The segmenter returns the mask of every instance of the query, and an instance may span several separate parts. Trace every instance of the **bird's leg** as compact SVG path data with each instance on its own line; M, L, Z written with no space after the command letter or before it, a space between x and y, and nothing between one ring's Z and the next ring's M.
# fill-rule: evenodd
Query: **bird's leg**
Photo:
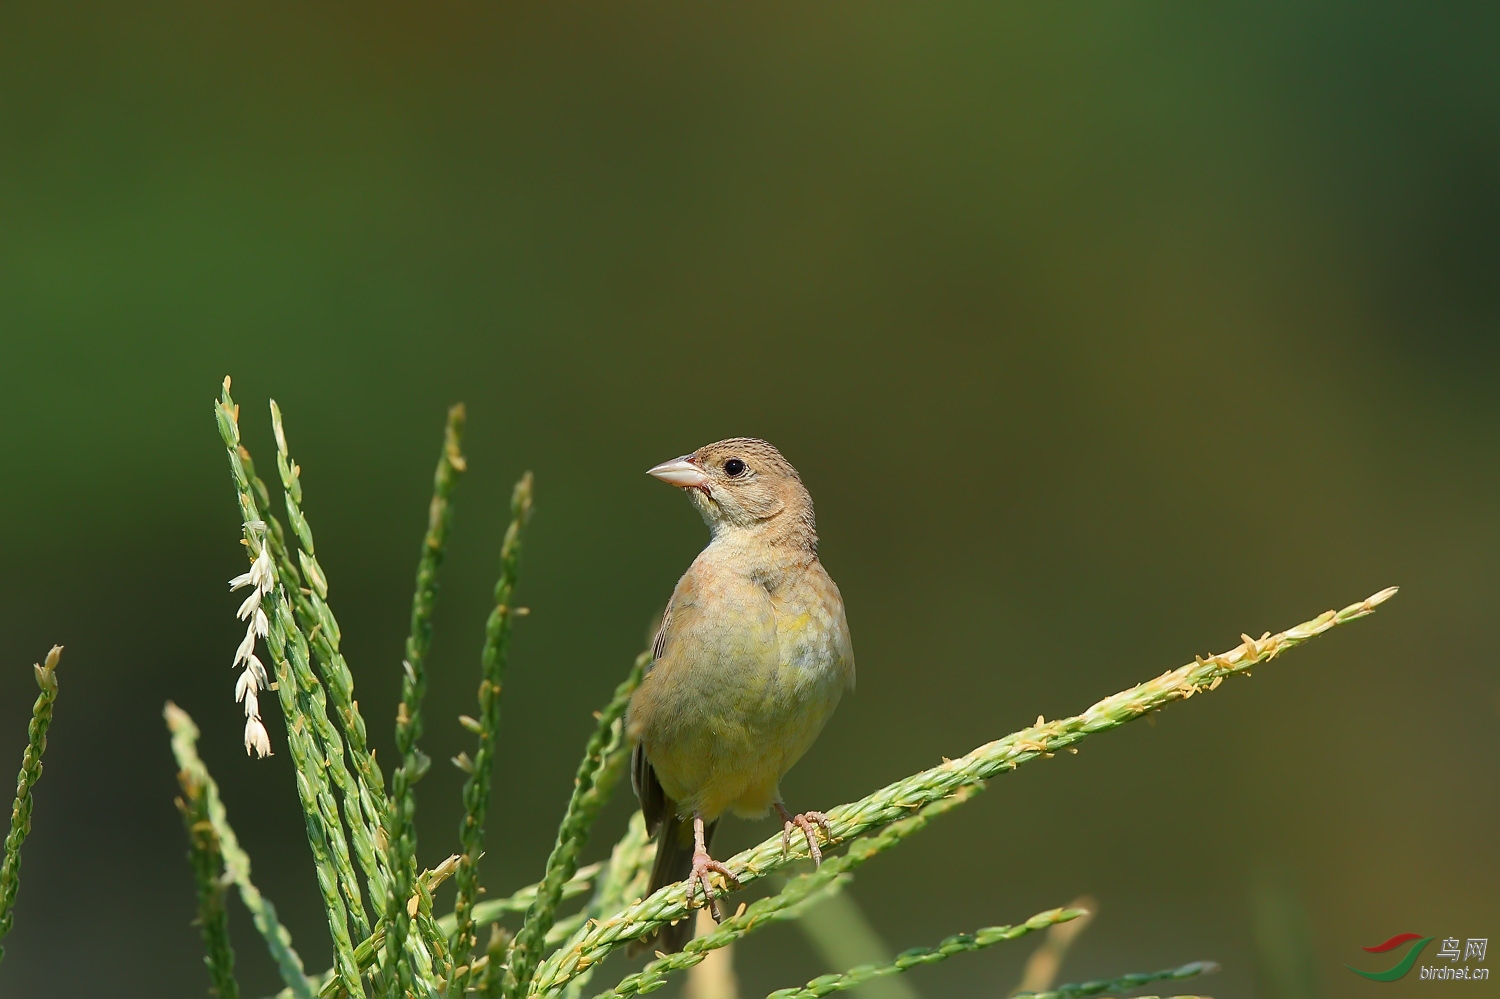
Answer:
M817 829L821 828L825 838L832 844L833 839L827 814L817 811L808 811L793 816L779 800L774 805L783 822L783 851L784 855L789 851L793 827L799 828L805 837L811 858L817 868L821 865L822 853L817 840Z
M739 882L727 866L715 860L709 855L705 842L705 823L701 816L695 814L693 822L695 845L691 871L688 878L688 905L692 905L696 895L697 888L701 885L708 910L716 923L723 920L709 880L709 873L717 873L723 876L728 886L739 887Z

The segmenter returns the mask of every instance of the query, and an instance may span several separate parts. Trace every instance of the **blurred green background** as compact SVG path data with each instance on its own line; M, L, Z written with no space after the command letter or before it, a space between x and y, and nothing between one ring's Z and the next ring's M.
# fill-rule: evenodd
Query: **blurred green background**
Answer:
M860 685L784 787L794 807L824 807L1207 653L1400 583L1403 593L1380 613L1204 697L1012 776L860 875L853 892L896 949L1095 894L1102 910L1063 968L1065 981L1210 957L1226 969L1200 989L1220 996L1409 995L1421 982L1374 987L1340 965L1385 966L1358 949L1399 932L1500 938L1500 671L1496 670L1500 375L1500 16L1488 5L1202 5L236 4L10 5L0 19L0 762L18 764L33 687L29 664L63 642L62 689L0 995L188 996L205 989L161 705L169 696L193 713L259 880L318 969L329 952L286 755L246 760L229 662L240 631L225 580L243 569L236 510L209 403L231 372L251 451L270 457L267 396L281 403L365 714L386 761L411 583L445 405L469 404L469 460L437 622L426 747L439 762L461 749L510 482L534 468L538 494L504 714L506 752L485 872L492 891L534 879L546 855L590 721L706 533L682 496L641 474L647 466L726 435L766 436L799 466L817 501L825 562L847 596ZM779 927L743 946L737 961L748 997L826 971L794 928ZM925 995L1003 996L1029 947L1010 944L912 975ZM455 843L461 773L441 764L419 789L421 853L434 863ZM233 918L246 994L271 992L275 974L236 903ZM720 845L734 850L772 833L772 823L728 822ZM624 824L619 800L599 833Z

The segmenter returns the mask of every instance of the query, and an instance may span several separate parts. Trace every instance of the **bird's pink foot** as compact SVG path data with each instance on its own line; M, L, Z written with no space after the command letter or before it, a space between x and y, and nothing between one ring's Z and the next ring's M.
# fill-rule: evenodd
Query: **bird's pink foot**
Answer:
M783 821L783 851L785 855L790 849L793 827L800 829L805 838L811 858L816 867L821 865L822 853L818 841L817 832L820 828L824 837L829 843L833 842L828 815L819 811L809 811L793 815L779 801L775 806Z
M710 873L720 874L725 880L727 887L739 888L738 880L727 866L715 860L705 852L695 852L693 859L693 866L687 879L688 883L687 903L691 908L696 898L697 890L701 886L709 912L716 922L723 921L709 878Z

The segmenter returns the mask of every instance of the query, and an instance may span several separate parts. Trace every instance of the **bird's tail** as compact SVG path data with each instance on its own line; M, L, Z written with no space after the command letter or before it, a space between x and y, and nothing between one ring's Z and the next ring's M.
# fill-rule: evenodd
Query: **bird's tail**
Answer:
M695 848L692 819L682 819L670 812L661 823L657 833L657 850L647 896L668 885L682 881L690 875ZM662 926L655 936L632 945L627 951L628 956L655 950L667 953L679 952L693 937L694 919L689 915L674 923ZM705 849L710 845L717 826L716 822L705 826Z

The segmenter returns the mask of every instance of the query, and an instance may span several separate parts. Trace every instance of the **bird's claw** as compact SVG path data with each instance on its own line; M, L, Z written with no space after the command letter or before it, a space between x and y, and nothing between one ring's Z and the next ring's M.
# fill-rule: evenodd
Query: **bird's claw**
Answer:
M828 816L820 811L809 811L791 816L783 807L777 806L783 817L783 855L789 854L793 827L800 829L805 838L811 858L816 868L821 865L822 852L818 843L817 830L821 830L827 842L832 843L833 839Z
M725 880L727 887L738 888L740 883L728 867L705 853L694 853L692 869L688 878L688 890L687 903L690 908L695 901L698 888L702 888L706 905L715 922L722 922L722 916L709 879L711 873L720 874Z

